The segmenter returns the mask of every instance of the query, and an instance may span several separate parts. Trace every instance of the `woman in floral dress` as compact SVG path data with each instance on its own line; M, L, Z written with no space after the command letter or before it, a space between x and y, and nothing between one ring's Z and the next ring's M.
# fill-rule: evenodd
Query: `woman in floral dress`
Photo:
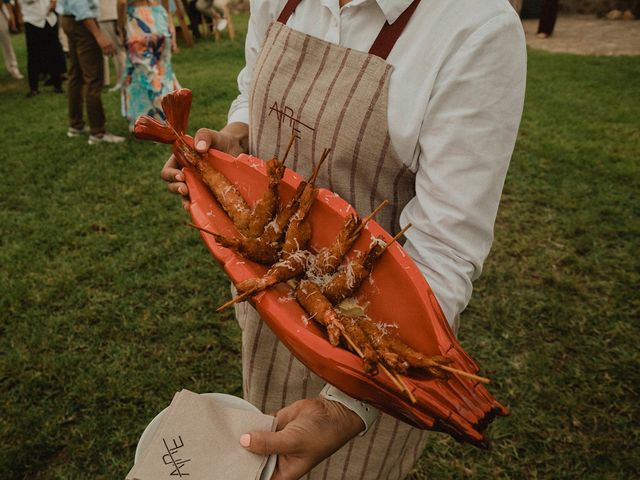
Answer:
M180 87L172 69L171 58L172 48L175 48L175 32L169 10L168 0L162 0L162 4L155 0L119 0L119 26L125 36L124 40L127 55L122 90L122 115L129 120L130 129L132 129L136 119L141 115L147 115L163 120L165 119L160 102L164 95Z

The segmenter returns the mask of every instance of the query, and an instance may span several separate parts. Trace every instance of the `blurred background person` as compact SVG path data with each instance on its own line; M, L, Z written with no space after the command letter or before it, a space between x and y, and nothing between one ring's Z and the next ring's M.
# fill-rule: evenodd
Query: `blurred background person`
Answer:
M541 10L537 36L540 38L547 38L552 35L557 18L558 6L558 0L543 0Z
M171 61L172 47L176 43L172 35L173 28L172 19L169 13L169 2L165 0L161 3L155 0L118 0L118 16L119 28L125 34L124 43L126 51L126 64L122 90L122 115L128 120L130 130L132 130L136 119L143 114L162 120L166 119L159 103L164 95L180 87L173 70Z
M68 97L69 127L67 133L68 137L76 137L86 133L90 133L88 141L90 145L101 143L121 143L125 138L106 132L106 119L101 98L104 81L104 68L103 55L110 55L114 53L114 47L106 34L100 29L97 21L98 13L97 0L60 0L58 10L62 16L61 22L69 43ZM83 115L83 108L86 105L89 128L86 127Z
M231 0L196 0L195 7L201 13L203 20L205 19L211 22L211 28L216 40L219 36L219 32L223 31L226 28L228 28L229 38L234 40L235 36L235 29L232 20L231 12L230 8L231 4ZM206 23L205 21L206 28L210 27Z
M186 8L189 19L189 27L191 31L193 38L197 40L201 38L200 25L202 20L201 15L199 11L196 7L197 0L189 0Z
M115 76L116 78L114 87L109 91L116 91L121 88L126 54L124 48L118 29L117 22L117 0L100 0L99 11L99 17L98 17L100 28L109 38L114 48L115 53L110 57L113 59ZM104 56L104 86L110 85L109 56Z
M66 70L66 64L62 47L58 38L58 19L55 13L56 0L19 0L24 23L27 52L27 65L28 81L30 90L27 96L32 97L39 93L39 80L42 75L49 74L51 83L56 93L63 93L62 86L62 76Z
M3 52L5 66L10 76L18 80L24 78L19 70L15 53L11 42L10 31L10 25L14 22L12 12L8 7L9 0L0 0L0 46Z

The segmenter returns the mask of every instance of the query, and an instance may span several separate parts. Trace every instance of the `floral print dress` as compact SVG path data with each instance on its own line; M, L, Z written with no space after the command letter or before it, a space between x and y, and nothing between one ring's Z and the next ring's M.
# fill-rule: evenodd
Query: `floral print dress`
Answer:
M122 92L122 114L129 122L131 128L138 117L142 115L148 115L161 120L165 119L160 102L164 95L180 87L172 69L171 60L171 36L167 11L161 4L153 4L142 6L136 6L129 4L127 8L126 37L126 51L127 55Z

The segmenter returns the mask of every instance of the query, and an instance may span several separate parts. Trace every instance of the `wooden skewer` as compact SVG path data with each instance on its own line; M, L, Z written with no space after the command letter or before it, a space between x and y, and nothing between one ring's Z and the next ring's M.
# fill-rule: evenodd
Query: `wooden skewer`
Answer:
M389 201L385 199L367 216L362 219L360 224L358 228L356 229L355 234L358 234L366 225L381 209L387 205L388 205Z
M259 291L255 289L252 289L237 296L222 305L216 309L217 312L221 312L228 307L234 304L244 300L253 294ZM198 226L190 222L186 222L185 221L186 225L214 236L218 235L217 234L207 229Z
M295 132L291 137L287 148L283 158L281 162L284 166L284 164L287 158L291 148L296 138Z
M178 133L174 127L168 123L167 124L171 129L173 131L177 138L184 146L186 148L190 151L195 151L195 148L189 146L186 142L182 137L182 135Z
M222 305L216 309L216 312L221 312L228 307L236 303L243 301L252 295L260 291L257 289L251 289L233 298Z
M436 367L456 374L470 378L482 383L490 383L490 379L485 377L480 376L458 369L444 365L438 365Z
M218 235L218 234L202 227L196 225L190 222L185 222L186 225L214 236L214 237Z
M331 150L330 148L325 148L321 157L317 165L315 166L314 170L308 180L307 183L313 185L315 182L319 173L320 168L323 163L329 154Z
M412 227L412 223L409 223L388 242L385 248L387 248L397 241L408 229Z
M393 380L396 385L400 384L399 389L406 392L412 404L416 404L417 400L408 387L400 375L396 373L392 374L384 365L380 364L381 369Z
M404 382L401 377L397 374L392 374L382 363L378 363L379 368L388 376L400 391L405 391L414 405L417 401L415 397ZM344 330L342 326L339 326L341 333L343 337L355 352L362 358L364 358L364 354L361 350L353 341Z

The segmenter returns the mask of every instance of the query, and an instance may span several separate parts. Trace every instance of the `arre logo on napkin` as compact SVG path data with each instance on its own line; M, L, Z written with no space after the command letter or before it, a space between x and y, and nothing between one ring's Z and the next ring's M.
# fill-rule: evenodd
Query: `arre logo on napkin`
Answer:
M170 474L172 476L176 476L180 477L190 475L187 472L182 470L183 467L186 463L191 461L191 459L185 459L178 457L178 450L185 446L181 436L179 434L177 442L175 438L168 442L165 438L162 439L167 453L162 458L165 465L172 465L173 469Z
M222 478L230 480L258 479L268 457L255 455L240 446L239 439L242 434L251 431L273 431L276 425L275 418L261 413L231 408L211 397L194 393L187 390L176 393L169 407L162 417L158 428L136 464L127 475L126 480L157 480L187 477L191 480L216 480Z

